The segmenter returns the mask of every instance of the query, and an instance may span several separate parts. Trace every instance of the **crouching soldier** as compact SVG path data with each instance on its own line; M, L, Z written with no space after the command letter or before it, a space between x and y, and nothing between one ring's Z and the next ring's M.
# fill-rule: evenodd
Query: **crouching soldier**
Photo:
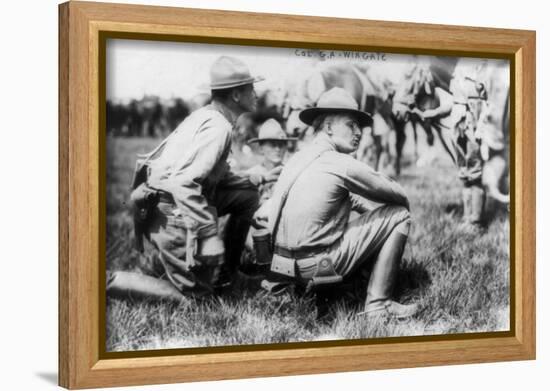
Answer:
M249 175L258 176L263 179L259 188L260 194L260 207L268 203L272 195L275 182L278 178L282 169L288 147L288 142L297 141L297 138L289 138L284 131L279 123L274 119L268 119L259 127L258 137L249 140L248 144L253 144L258 143L260 153L262 157L261 162L246 171ZM256 243L255 249L256 257L256 265L268 267L271 261L270 254L261 250L262 244L269 237L269 233L265 227L259 229L252 227L247 238L246 245L249 250L253 251L254 247L253 243Z
M224 56L214 62L210 70L212 102L188 116L160 146L150 155L146 165L148 169L147 179L132 193L135 203L143 214L142 219L143 233L155 247L158 254L157 259L164 273L164 280L117 271L108 278L107 292L111 294L136 294L160 298L182 298L187 294L204 294L212 292L215 286L229 280L238 267L246 236L259 203L258 184L259 176L234 174L230 171L227 159L230 151L232 130L239 114L256 111L257 99L253 84L261 79L252 77L246 65L238 59ZM218 216L230 214L223 241L222 233L218 232Z
M404 305L392 300L392 288L408 236L410 221L408 200L401 186L350 156L358 148L363 128L371 123L370 115L358 110L358 105L348 92L340 88L334 88L321 95L316 107L303 110L300 114L300 120L314 128L315 136L312 144L301 150L286 163L275 187L269 219L269 225L274 245L274 252L271 270L292 278L298 283L315 287L325 284L336 284L368 263L373 266L368 285L364 313L368 317L389 314L399 317L410 317L418 310L416 304ZM361 216L350 221L351 210L359 212ZM385 204L373 210L369 201Z

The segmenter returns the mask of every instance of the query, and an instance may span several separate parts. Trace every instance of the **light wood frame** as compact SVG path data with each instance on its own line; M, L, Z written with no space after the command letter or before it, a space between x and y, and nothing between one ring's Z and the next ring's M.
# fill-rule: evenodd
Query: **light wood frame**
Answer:
M59 381L61 385L70 389L301 374L531 359L535 359L535 32L528 31L312 17L80 2L70 2L59 5ZM101 237L101 209L106 210L99 194L105 164L99 136L101 132L99 75L100 35L103 31L160 35L166 39L182 37L195 42L235 42L267 46L282 46L361 49L407 53L492 56L511 59L512 195L511 224L511 308L512 330L502 336L479 335L475 338L389 339L370 344L256 349L252 351L215 351L180 355L106 359L101 357L99 343L101 334L99 300L104 281L99 272L99 259L104 256Z

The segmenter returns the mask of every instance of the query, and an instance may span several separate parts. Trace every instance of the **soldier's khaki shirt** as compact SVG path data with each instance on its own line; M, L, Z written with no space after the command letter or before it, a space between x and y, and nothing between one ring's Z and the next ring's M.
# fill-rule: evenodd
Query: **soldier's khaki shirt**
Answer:
M408 207L408 201L404 190L399 184L349 155L337 152L330 138L325 133L318 134L313 143L296 154L287 162L275 187L269 220L271 232L281 203L281 196L297 172L303 168L304 163L320 153L320 156L301 173L289 192L286 203L282 211L275 241L277 245L292 249L319 246L329 246L341 237L348 222L352 209L362 213L372 208L366 200L370 200L378 203L398 205Z
M217 234L217 221L216 210L212 203L216 188L220 182L230 183L234 187L240 184L244 188L253 186L246 177L238 176L230 171L227 160L231 147L231 139L232 125L221 113L209 105L202 108L192 113L176 128L164 147L159 158L155 159L151 164L150 175L148 181L151 186L171 193L180 212L184 215L191 217L197 226L197 233L199 237L211 236Z

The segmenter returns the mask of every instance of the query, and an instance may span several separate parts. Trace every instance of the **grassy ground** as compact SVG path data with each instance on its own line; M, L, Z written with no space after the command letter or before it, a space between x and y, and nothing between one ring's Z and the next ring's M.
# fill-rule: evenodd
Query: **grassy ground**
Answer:
M485 232L476 232L461 228L459 199L460 187L453 167L442 157L429 167L418 169L411 165L405 168L399 180L407 190L411 203L413 226L396 286L395 295L401 302L417 301L423 309L413 318L405 321L389 318L370 322L355 315L363 307L360 301L331 298L328 315L321 321L316 321L315 300L290 293L277 297L266 296L261 292L248 289L224 296L205 299L192 299L180 305L142 301L138 302L110 299L107 306L107 351L113 351L286 342L474 332L505 330L509 329L509 222L507 213L490 202L488 206L490 224ZM126 202L136 153L149 151L159 141L148 139L109 139L107 150L107 268L111 270L134 270L155 275L155 265L132 249L132 225Z

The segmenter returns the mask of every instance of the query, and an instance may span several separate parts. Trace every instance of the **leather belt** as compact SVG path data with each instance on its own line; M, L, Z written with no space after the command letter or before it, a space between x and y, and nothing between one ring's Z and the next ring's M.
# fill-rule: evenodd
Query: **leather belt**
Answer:
M327 250L328 246L305 247L298 249L291 249L276 245L274 247L274 253L283 257L297 259L302 259L312 257L322 253Z

